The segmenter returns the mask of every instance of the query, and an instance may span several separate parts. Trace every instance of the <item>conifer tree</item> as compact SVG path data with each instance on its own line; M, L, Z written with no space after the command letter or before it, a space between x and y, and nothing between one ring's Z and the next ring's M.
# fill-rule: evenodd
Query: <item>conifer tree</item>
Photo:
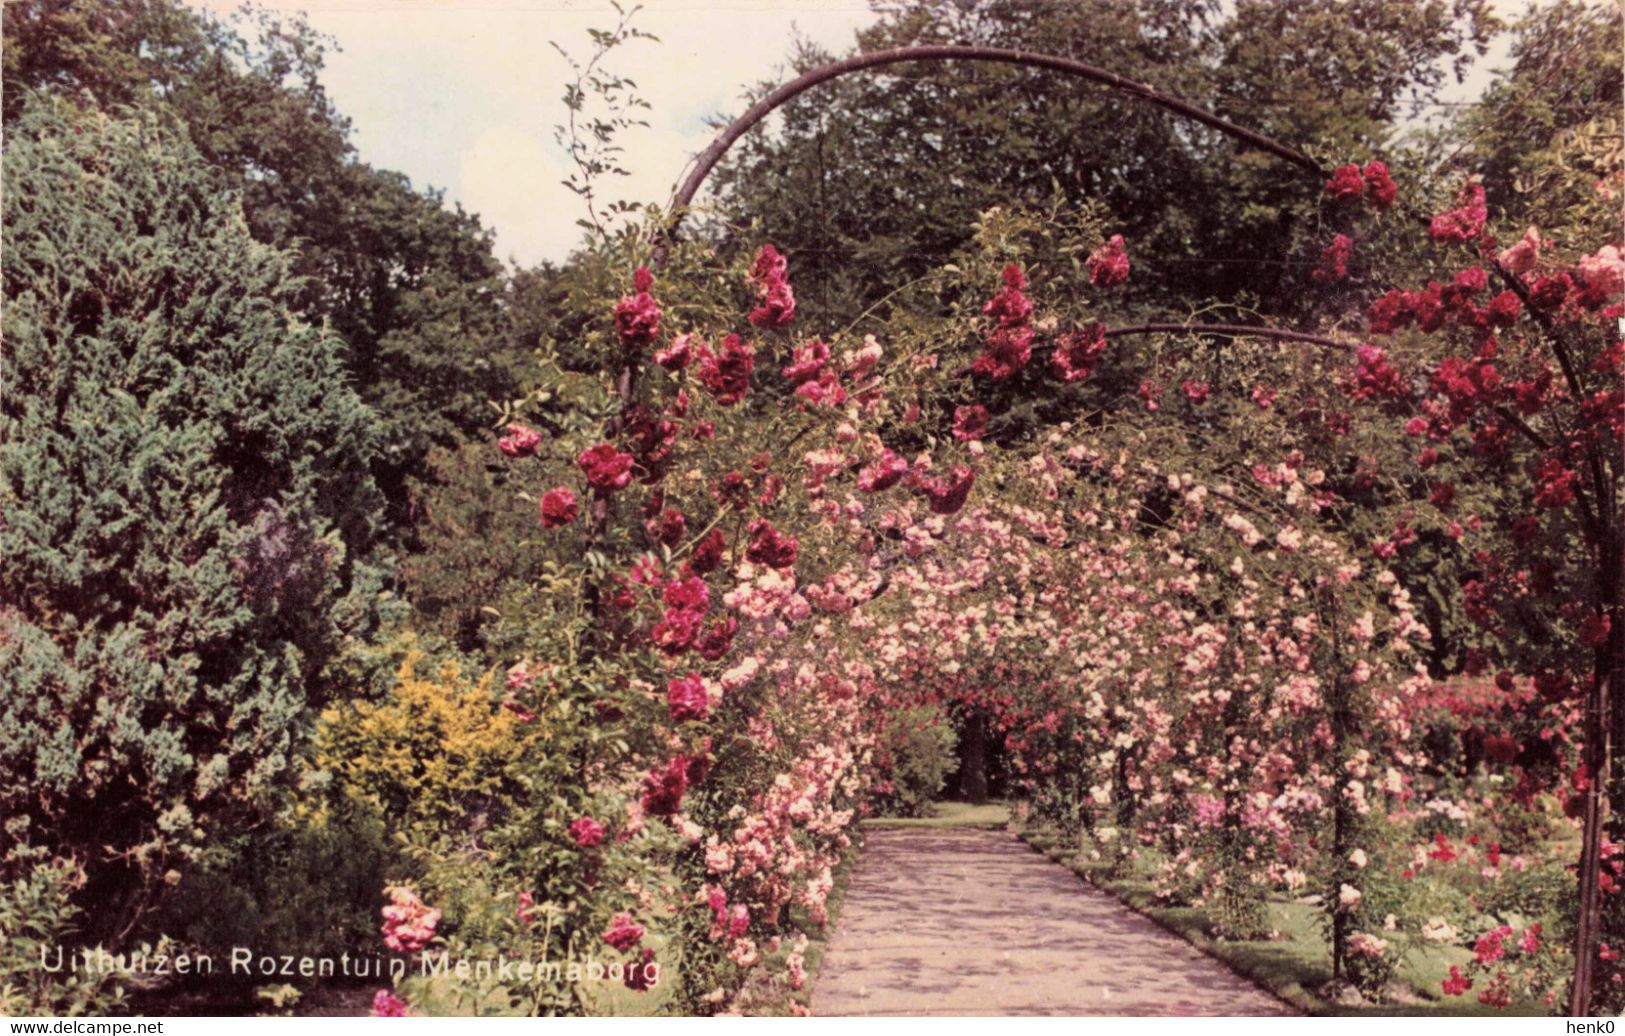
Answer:
M39 99L8 130L4 211L5 334L0 354L0 815L7 818L6 846L26 843L84 864L92 883L84 898L107 912L91 919L92 934L118 936L130 928L159 885L226 827L260 814L285 776L329 662L346 637L367 632L378 578L358 560L375 533L381 500L367 472L378 447L375 419L348 382L337 338L294 317L288 255L253 240L238 204L181 131L152 113L117 118Z

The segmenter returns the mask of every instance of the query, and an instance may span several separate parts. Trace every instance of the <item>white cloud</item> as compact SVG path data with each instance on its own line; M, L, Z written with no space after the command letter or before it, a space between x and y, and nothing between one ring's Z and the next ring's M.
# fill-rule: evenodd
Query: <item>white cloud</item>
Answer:
M261 0L262 6L308 12L312 27L335 38L341 49L329 56L322 80L336 108L353 121L353 141L365 162L406 173L418 187L438 187L497 231L497 255L526 264L563 258L581 237L575 221L586 214L580 200L560 183L569 174L568 156L554 140L554 127L567 117L561 98L570 68L550 44L555 41L582 58L588 54L587 29L612 27L615 15L607 0L283 0ZM705 119L742 112L744 91L765 79L778 80L796 30L837 52L848 48L855 30L875 20L864 0L653 0L637 13L632 24L659 37L661 42L633 41L607 58L609 71L633 79L654 110L644 114L651 126L623 133L621 162L633 175L608 178L597 187L606 200L664 203L687 162L713 138ZM222 12L234 9L240 0L194 0L194 5Z

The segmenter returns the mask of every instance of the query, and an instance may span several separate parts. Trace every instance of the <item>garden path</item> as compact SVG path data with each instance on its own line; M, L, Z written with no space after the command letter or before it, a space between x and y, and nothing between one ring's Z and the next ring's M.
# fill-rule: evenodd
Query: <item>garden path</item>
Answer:
M816 1015L1285 1015L1292 1009L1183 941L1000 830L881 828L869 830L814 989L811 1006Z

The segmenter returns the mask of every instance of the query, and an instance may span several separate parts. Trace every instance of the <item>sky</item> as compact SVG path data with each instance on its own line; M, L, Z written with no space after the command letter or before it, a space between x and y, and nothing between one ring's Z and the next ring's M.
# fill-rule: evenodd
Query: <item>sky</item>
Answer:
M583 202L562 184L572 166L553 129L567 117L561 94L572 75L555 42L583 60L591 55L588 28L611 28L617 17L608 0L258 0L261 7L305 11L312 26L338 42L321 78L337 110L352 120L352 140L364 162L405 173L417 188L438 188L495 230L497 256L525 266L564 259L580 239ZM599 194L637 202L665 202L688 161L716 134L706 120L743 112L745 90L764 80L783 81L793 38L797 33L837 54L849 48L858 29L876 20L865 0L646 0L632 24L660 38L658 43L638 39L610 53L607 70L635 81L653 109L643 115L651 125L626 131L620 139L630 176L607 178ZM1467 84L1445 91L1446 100L1472 100L1505 56L1504 43L1482 60ZM236 9L241 0L188 0L194 6L222 13ZM1522 7L1522 0L1497 0L1504 16Z
M568 114L561 98L572 72L551 41L583 60L591 56L588 28L613 28L617 15L605 0L262 0L259 7L306 11L312 27L336 40L340 50L328 56L322 80L336 109L353 121L352 141L364 162L407 174L417 188L439 188L495 230L497 256L526 265L564 258L581 237L582 201L562 185L572 166L553 130ZM638 203L667 201L688 160L715 136L706 119L740 114L746 89L766 79L781 80L795 32L838 53L851 47L856 30L875 20L864 0L648 0L631 24L660 38L658 43L637 39L610 53L606 69L635 81L653 110L641 114L651 125L623 133L623 163L633 175L609 178L600 191ZM192 6L221 13L235 9L241 0L189 0Z

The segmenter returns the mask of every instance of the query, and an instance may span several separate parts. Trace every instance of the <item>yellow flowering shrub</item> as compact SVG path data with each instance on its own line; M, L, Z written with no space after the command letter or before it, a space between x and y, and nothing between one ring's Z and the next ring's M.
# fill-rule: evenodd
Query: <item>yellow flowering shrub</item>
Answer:
M501 802L517 789L516 768L537 726L503 707L492 691L491 673L473 680L454 661L444 661L425 673L426 653L415 649L405 658L391 693L381 703L355 702L324 712L317 738L319 768L332 775L337 798L376 811L395 829L424 824L442 831L460 830L472 819L501 809Z

